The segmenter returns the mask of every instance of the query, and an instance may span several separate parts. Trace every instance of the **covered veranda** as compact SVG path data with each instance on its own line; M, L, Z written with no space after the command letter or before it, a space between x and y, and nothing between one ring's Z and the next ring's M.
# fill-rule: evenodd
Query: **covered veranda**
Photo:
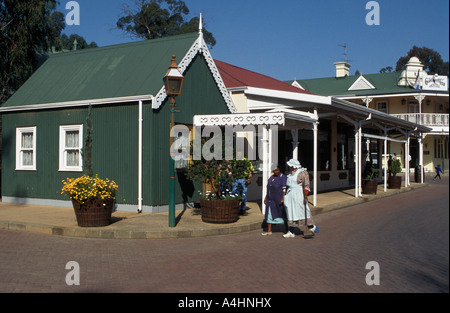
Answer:
M257 98L252 99L253 106L257 100L265 104L265 110L252 110L248 113L239 113L216 115L195 115L193 124L197 127L216 126L224 127L229 126L238 126L242 128L235 128L237 135L245 132L253 148L257 137L260 151L259 159L262 163L262 181L261 200L266 196L265 183L271 175L271 171L277 166L277 148L278 142L275 133L281 130L292 132L292 150L287 152L294 158L298 160L299 152L302 148L298 141L298 130L310 130L313 134L313 149L312 153L313 163L311 184L313 197L312 202L313 206L321 205L317 201L319 173L317 161L318 149L318 127L321 121L329 119L335 119L352 126L354 133L354 198L362 197L362 167L365 140L370 139L379 140L383 145L382 153L378 152L378 157L384 159L383 163L387 165L387 146L389 141L402 142L405 146L405 151L409 151L410 138L418 138L420 145L420 164L423 169L423 133L430 132L429 128L391 116L387 114L343 100L332 97L320 97L320 101L299 101L294 98L289 100L289 105L278 105L271 108L267 106L267 99ZM387 192L387 167L383 167L384 174L383 191ZM277 97L299 96L288 92L277 92ZM404 176L404 187L411 185L409 175ZM408 163L405 164L406 173L410 172ZM422 184L424 180L422 171L421 180ZM246 126L258 126L252 128ZM255 134L257 129L259 134Z

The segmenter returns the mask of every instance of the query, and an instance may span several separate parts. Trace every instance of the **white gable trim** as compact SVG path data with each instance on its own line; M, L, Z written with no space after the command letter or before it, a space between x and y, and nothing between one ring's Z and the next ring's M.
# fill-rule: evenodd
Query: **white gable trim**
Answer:
M226 103L230 113L237 113L237 111L229 93L216 66L214 61L201 33L200 32L199 37L191 47L178 66L181 73L184 74L186 70L191 63L195 56L200 53L204 56L209 68L222 95ZM167 96L166 91L164 85L157 94L154 98L152 102L152 109L159 109Z
M361 90L376 89L362 74L352 85L348 90L349 91L357 90Z
M291 85L295 87L299 88L303 90L305 90L305 88L302 88L304 87L299 84L301 83L298 83L295 79L294 81Z

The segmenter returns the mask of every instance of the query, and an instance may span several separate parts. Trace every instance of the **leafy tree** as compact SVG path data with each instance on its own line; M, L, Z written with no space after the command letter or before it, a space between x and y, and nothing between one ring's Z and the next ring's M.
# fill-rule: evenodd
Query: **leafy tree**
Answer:
M125 4L122 8L122 15L117 22L117 28L124 31L133 37L147 40L165 37L173 35L197 31L198 29L199 18L196 17L186 22L186 17L190 12L184 1L178 0L135 0L134 8ZM203 32L206 43L211 47L215 45L216 41L211 33L204 29Z
M424 65L424 69L429 75L437 74L449 76L449 62L444 62L440 54L436 51L432 49L425 47L421 47L413 46L413 48L408 52L407 56L400 57L396 65L396 71L400 71L407 63L411 57L417 57Z
M78 49L88 48L97 46L94 42L88 45L84 38L75 34L68 37L60 34L65 27L65 17L63 13L55 11L57 2L56 0L0 0L0 104L6 101L31 75L45 60L48 56L48 52L53 50L60 51L73 49L73 41L76 39L78 43Z
M87 42L83 37L77 34L72 34L69 38L66 34L62 34L60 38L61 46L61 50L65 49L66 50L73 50L74 48L74 42L76 39L77 45L77 50L98 47L98 46L95 42L91 42L89 45Z
M56 7L56 0L0 0L0 103L2 103L14 93L28 78L36 68L37 64L37 51L44 51L48 49L52 37L60 26L57 22L59 16L50 14Z
M393 68L390 66L386 66L388 67L383 68L378 72L382 73L389 73L393 71Z

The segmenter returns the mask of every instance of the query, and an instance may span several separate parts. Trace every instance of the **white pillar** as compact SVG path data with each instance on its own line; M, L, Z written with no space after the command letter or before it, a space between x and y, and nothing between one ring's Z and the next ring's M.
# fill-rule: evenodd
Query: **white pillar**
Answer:
M296 128L292 130L291 129L292 139L293 151L292 158L298 160L298 143L299 145L298 138L298 129Z
M388 168L387 160L387 135L385 132L384 147L384 192L388 191L387 190L387 166Z
M424 179L423 175L424 171L423 164L423 142L424 138L422 133L421 132L419 139L419 162L421 173L420 171L421 183L422 184L424 183Z
M355 197L358 198L359 196L358 187L359 189L359 179L358 181L359 174L359 170L360 164L359 155L358 150L359 152L359 129L357 128L355 128L355 150L354 154L355 158Z
M317 166L318 162L317 161L318 155L317 150L318 152L318 122L314 122L316 123L313 123L314 146L313 165L313 206L317 206L317 195L318 175Z
M408 170L408 154L409 156L408 147L408 138L406 138L405 143L405 153L404 157L405 161L405 187L409 186L408 185L408 176L409 176L407 172Z
M358 155L359 164L358 177L358 196L362 196L361 185L362 187L362 170L361 166L362 164L361 160L362 154L362 130L361 123L359 123L359 132Z
M408 147L406 159L407 158L406 164L407 162L407 186L411 185L410 184L410 159L409 161L410 155L410 132L408 132L407 145Z
M262 127L263 131L262 138L262 153L263 168L262 197L262 214L265 215L265 212L266 208L264 204L264 200L266 196L267 192L266 187L267 182L270 176L269 175L269 132L267 128L267 126L260 126L258 127Z

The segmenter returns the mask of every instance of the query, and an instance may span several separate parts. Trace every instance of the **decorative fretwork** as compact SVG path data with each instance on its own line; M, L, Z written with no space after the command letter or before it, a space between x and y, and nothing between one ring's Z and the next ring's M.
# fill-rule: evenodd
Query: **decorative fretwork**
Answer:
M237 111L234 105L230 95L215 64L214 60L211 55L209 50L201 34L199 37L191 47L178 66L181 73L184 74L186 70L191 63L195 57L199 53L203 55L218 87L226 103L230 113L236 113ZM154 98L152 102L152 109L159 109L163 102L167 96L166 91L163 85L158 94Z

